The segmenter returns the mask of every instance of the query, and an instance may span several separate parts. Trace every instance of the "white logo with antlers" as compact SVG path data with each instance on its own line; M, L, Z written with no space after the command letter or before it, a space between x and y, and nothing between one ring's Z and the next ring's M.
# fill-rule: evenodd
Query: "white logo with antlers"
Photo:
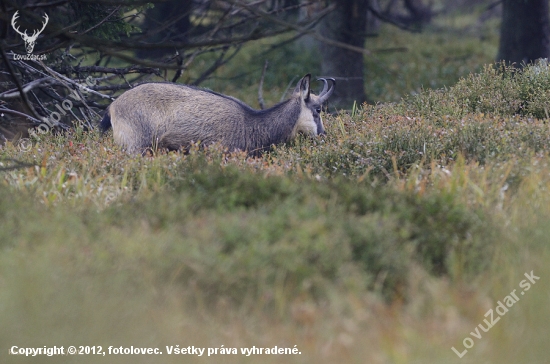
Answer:
M38 30L34 30L32 35L28 35L26 29L24 33L20 31L18 25L17 27L15 23L18 16L18 11L16 11L12 18L11 24L13 28L17 33L21 35L22 38L25 43L25 47L28 54L32 53L35 45L35 43L38 37L42 32L45 28L47 24L49 19L47 14L44 15L44 20L43 24L42 29Z

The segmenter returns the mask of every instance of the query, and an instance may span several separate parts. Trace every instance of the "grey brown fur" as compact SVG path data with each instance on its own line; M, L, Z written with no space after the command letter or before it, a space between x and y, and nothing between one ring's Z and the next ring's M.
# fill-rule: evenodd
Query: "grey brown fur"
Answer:
M325 79L320 79L325 85L319 97L310 93L310 75L306 75L299 82L291 98L267 110L254 110L239 100L207 90L179 84L165 83L149 83L138 86L124 93L110 105L100 125L101 130L105 132L112 125L115 142L131 153L143 153L147 148L156 147L171 150L186 148L193 142L199 142L203 145L219 142L229 150L242 150L254 153L264 150L274 144L288 141L300 132L310 135L325 134L320 114L322 103L328 99L334 89L334 84L329 88Z

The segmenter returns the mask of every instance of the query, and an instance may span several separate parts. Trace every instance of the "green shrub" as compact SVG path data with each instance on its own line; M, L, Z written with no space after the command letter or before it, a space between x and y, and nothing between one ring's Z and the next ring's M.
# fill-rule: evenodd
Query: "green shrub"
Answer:
M326 296L327 287L337 287L340 282L379 290L388 298L403 294L411 264L415 262L434 275L454 275L451 265L456 264L453 257L460 256L460 271L472 273L481 270L491 253L491 243L484 240L486 232L482 227L492 225L483 216L462 206L452 195L436 194L420 196L413 192L397 191L383 184L377 187L340 178L324 182L307 179L274 176L263 177L254 172L197 161L189 163L206 163L199 169L187 170L173 184L172 193L160 193L146 200L138 200L126 206L117 206L104 211L106 221L112 221L123 230L153 231L166 232L166 239L150 236L152 244L164 246L162 256L165 276L172 276L177 271L177 279L187 284L192 282L213 297L225 296L238 301L249 295L256 297L271 296L275 285L282 284L288 294L308 293L314 295ZM347 274L350 270L357 273L352 280ZM191 158L205 158L199 154Z
M486 65L480 73L473 73L463 78L455 85L448 88L436 90L428 90L418 95L410 96L405 99L408 112L431 119L440 120L446 117L461 118L470 113L478 113L493 114L505 116L522 115L540 118L548 117L548 96L550 92L550 70L547 61L543 60L533 64L525 65L524 69L502 64Z

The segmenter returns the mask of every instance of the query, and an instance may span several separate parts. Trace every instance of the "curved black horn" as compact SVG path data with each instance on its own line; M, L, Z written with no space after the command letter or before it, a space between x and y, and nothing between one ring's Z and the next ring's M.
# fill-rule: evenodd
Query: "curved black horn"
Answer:
M331 95L333 93L336 82L334 78L326 78L328 79L322 78L318 78L318 80L323 82L324 84L323 89L319 95L319 99L320 103L324 103ZM332 85L329 90L328 88L328 84L327 80L328 80L332 81Z
M323 96L327 91L328 89L328 83L326 79L324 78L319 78L316 80L321 81L324 83L322 91L319 93L319 97Z

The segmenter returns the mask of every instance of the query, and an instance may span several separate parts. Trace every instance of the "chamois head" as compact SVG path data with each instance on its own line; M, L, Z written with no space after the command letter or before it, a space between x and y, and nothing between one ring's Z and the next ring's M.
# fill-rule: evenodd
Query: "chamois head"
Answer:
M322 78L317 79L324 83L322 91L319 95L312 94L310 88L310 80L311 76L308 74L302 78L294 91L294 97L299 96L303 103L303 105L300 116L297 123L295 132L301 132L308 135L322 135L326 134L324 128L321 117L322 106L328 99L334 91L335 80L333 78L329 78L328 80L332 81L332 87L329 88L327 79Z

